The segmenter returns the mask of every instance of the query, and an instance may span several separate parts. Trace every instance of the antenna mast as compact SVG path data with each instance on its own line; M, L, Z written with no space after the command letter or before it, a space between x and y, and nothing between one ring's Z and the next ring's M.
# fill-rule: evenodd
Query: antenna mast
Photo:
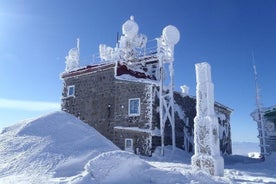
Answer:
M254 53L252 53L253 64L254 74L255 83L256 93L256 102L258 117L257 124L258 122L258 129L260 142L261 156L265 159L267 155L266 141L265 138L264 123L262 110L260 96L260 89L258 85L258 80L256 67L255 62Z
M81 39L77 38L77 45L78 55L80 52L80 40Z
M174 70L173 66L174 58L174 47L178 42L180 38L180 34L177 28L171 25L169 25L163 29L161 37L157 39L158 48L157 49L157 54L159 61L159 70L160 74L159 85L159 106L160 110L159 114L160 120L161 145L161 155L164 156L165 134L165 126L168 121L171 127L172 133L171 132L172 138L172 146L174 151L176 146L175 137L175 119L174 112L175 114L174 107ZM165 72L169 73L167 81L164 76Z

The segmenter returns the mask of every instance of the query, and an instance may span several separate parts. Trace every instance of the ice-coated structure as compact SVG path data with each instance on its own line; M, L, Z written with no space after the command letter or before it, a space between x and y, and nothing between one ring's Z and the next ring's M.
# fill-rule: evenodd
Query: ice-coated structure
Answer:
M189 87L187 85L184 85L180 86L182 93L183 96L188 96L189 94Z
M165 127L166 122L169 122L172 129L172 145L175 149L175 133L174 100L173 94L174 92L174 69L173 65L174 57L174 46L179 42L180 38L180 32L176 27L172 25L167 25L162 31L162 35L157 39L157 52L156 59L152 62L153 66L147 68L146 71L151 72L149 71L153 68L158 71L152 71L155 76L154 84L156 85L157 80L158 89L156 90L158 94L160 111L160 124L161 144L162 150L161 148L162 155L164 154L165 136ZM139 28L138 24L134 21L134 17L132 15L122 26L122 35L118 41L115 48L110 47L103 44L102 43L99 47L101 61L116 61L115 72L122 64L126 64L128 69L132 68L133 69L140 72L140 71L145 72L145 69L141 65L142 62L136 62L141 61L148 57L145 55L145 51L147 42L147 38L144 34L139 34ZM164 74L169 73L168 79L165 79ZM152 78L151 80L147 80L147 82L153 82ZM117 73L114 74L117 76ZM143 59L140 57L144 57ZM155 62L159 62L155 64ZM118 78L122 79L121 77Z
M179 42L180 38L180 34L178 29L175 26L169 25L163 29L161 37L157 39L157 53L159 60L159 69L160 73L159 86L159 97L160 117L160 122L161 144L161 155L164 155L164 142L165 144L164 137L165 125L168 120L172 129L172 145L174 150L176 145L175 136L175 131L174 98L173 94L174 92L174 68L173 64L174 58L174 46ZM169 73L169 79L166 84L166 79L163 77L167 70Z
M147 44L147 37L139 32L139 26L135 21L133 15L122 24L122 34L118 39L114 48L104 44L99 45L99 59L93 55L93 60L91 64L79 67L73 58L79 58L72 53L78 54L78 49L74 49L69 54L67 61L67 70L60 75L63 81L62 100L61 107L63 111L70 113L92 126L121 149L143 155L151 156L155 149L159 146L161 155L166 155L165 145L172 145L173 150L176 146L189 152L194 152L194 133L193 135L194 123L193 119L196 115L196 98L189 95L189 88L186 86L182 86L183 93L174 91L174 48L180 40L180 32L175 26L169 25L164 28L159 36L155 39L150 39ZM220 139L221 151L224 154L231 154L230 114L233 110L219 103L215 103L215 111L218 115L220 127L219 135Z
M254 55L252 55L254 64L253 66L254 72L255 81L256 95L256 103L257 109L253 112L251 114L252 118L257 122L258 134L257 138L258 136L260 143L260 158L264 160L268 159L267 158L271 153L271 151L276 151L276 138L275 140L276 132L275 128L276 116L275 117L276 108L274 107L266 108L262 107L261 99L260 90L258 83L258 75L254 59Z
M257 109L252 112L251 116L255 122L256 120L258 130L258 134L260 150L260 158L264 160L267 160L270 156L271 158L271 154L276 153L276 138L275 140L276 134L276 107L275 105L270 107L262 107L258 101Z
M139 28L138 24L134 21L134 16L131 16L130 19L125 22L122 26L122 32L123 34L118 41L118 43L115 48L110 47L105 45L106 44L100 44L99 47L100 57L102 61L110 61L119 60L130 61L139 56L136 55L139 55L139 51L144 50L146 46L147 42L147 38L145 35L141 34L138 33L139 29Z
M202 170L212 175L219 176L223 176L224 172L224 161L220 154L218 124L218 120L214 110L214 86L211 79L211 72L210 65L207 62L199 63L195 64L197 85L196 88L196 109L197 113L194 119L194 136L195 152L191 159L193 170Z
M65 71L70 71L79 67L79 60L80 54L79 43L79 39L77 39L77 47L75 48L70 49L68 53L68 56L65 57L66 61L66 66Z

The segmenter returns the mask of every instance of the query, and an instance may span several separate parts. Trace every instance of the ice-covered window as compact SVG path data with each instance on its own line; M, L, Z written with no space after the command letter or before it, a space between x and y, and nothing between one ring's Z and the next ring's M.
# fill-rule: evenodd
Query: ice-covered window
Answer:
M131 98L133 99L129 99L129 105L128 112L129 116L139 116L140 114L140 98Z
M133 139L129 138L126 138L125 141L125 151L128 151L133 152Z
M73 85L69 86L67 88L67 97L74 96L75 96L75 86Z

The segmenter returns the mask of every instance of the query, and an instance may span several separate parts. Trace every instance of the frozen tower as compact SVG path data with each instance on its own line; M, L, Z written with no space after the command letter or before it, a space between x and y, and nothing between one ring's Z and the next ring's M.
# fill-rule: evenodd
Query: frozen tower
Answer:
M218 121L214 109L214 86L211 79L211 74L210 65L204 61L203 63L198 63L195 65L197 86L196 87L196 108L197 114L194 120L194 135L195 153L192 158L192 166L194 170L203 170L212 175L219 176L223 176L224 172L224 160L220 155L219 138L218 125Z

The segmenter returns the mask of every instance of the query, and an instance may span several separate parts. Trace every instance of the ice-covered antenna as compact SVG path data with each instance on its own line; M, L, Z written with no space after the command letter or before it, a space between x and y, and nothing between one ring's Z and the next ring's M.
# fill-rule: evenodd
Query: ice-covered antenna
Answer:
M135 22L134 17L135 16L131 16L129 21L128 19L123 25L122 28L122 32L127 38L132 39L138 34L139 28L138 24Z
M79 54L80 52L80 40L81 39L77 38L77 50Z
M254 54L252 51L252 54L253 65L254 73L255 84L256 92L256 104L258 113L258 117L259 119L257 121L258 125L258 129L260 141L261 155L264 159L266 158L267 154L266 143L265 136L264 125L262 109L261 105L260 96L260 89L258 85L257 71L256 68Z
M116 37L116 44L118 44L119 40L119 32L117 32Z
M179 42L180 38L180 34L178 30L175 26L169 25L163 29L161 37L157 39L158 48L157 49L157 53L159 60L159 69L160 73L159 86L159 105L160 111L159 115L160 119L161 144L161 155L164 155L164 142L165 144L164 133L166 121L170 123L172 132L172 144L173 150L176 146L175 137L175 133L174 100L174 69L173 65L174 57L174 46ZM163 75L168 71L169 77L167 81Z
M175 26L169 25L163 29L162 34L162 35L164 39L169 45L173 45L177 44L180 39L180 34L178 30Z

